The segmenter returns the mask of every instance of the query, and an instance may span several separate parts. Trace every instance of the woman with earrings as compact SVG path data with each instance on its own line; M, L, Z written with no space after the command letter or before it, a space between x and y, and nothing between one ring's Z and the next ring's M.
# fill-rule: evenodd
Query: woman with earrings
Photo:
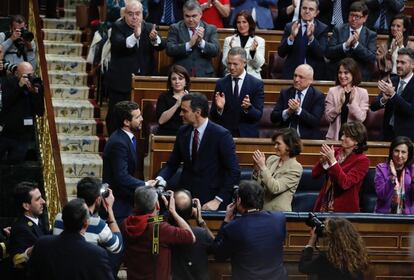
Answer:
M159 126L157 131L157 135L171 135L175 136L179 128L183 123L180 114L181 98L190 91L190 77L186 69L179 65L173 65L168 76L167 85L167 91L159 96L156 107L156 116Z

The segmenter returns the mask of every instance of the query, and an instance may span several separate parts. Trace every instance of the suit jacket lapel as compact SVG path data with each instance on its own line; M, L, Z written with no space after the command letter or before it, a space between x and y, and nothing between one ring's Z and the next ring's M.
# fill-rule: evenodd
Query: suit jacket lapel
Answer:
M198 151L198 155L200 155L203 151L206 144L205 143L211 142L208 140L209 134L209 130L211 129L211 125L209 120L208 122L202 138L200 143Z
M186 160L191 161L190 152L190 145L191 133L193 129L192 126L188 125L188 128L184 131L183 135L184 151L184 156L185 156L184 160Z
M310 86L308 89L308 90L302 103L302 108L308 108L308 105L313 96L313 88Z
M130 154L133 160L134 166L134 170L137 163L137 157L136 152L134 148L131 140L127 134L121 129L120 130L121 136L123 140L127 145L129 149Z

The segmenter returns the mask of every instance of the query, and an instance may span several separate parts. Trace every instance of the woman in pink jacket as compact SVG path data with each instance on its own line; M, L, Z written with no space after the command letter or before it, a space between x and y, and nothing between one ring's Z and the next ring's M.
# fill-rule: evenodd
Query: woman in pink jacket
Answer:
M361 74L357 64L352 58L344 58L339 64L337 72L336 86L329 89L325 102L325 117L330 124L328 131L326 135L326 139L333 140L337 140L340 138L339 134L343 123L352 122L358 121L362 122L365 120L369 106L369 99L367 90L358 86L361 82Z

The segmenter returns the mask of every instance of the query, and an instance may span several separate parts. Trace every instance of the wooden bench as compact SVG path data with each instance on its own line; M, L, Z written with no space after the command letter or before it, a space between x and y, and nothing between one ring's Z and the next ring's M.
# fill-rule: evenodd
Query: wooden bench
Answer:
M368 251L371 272L366 280L381 279L414 279L414 267L409 254L410 235L414 228L413 224L414 220L413 216L402 217L387 215L365 214L347 214L342 216L350 220L362 236ZM307 275L301 274L298 270L298 265L301 253L309 238L309 228L304 224L308 213L298 212L286 213L287 223L287 234L284 249L284 263L288 271L289 279L308 279ZM211 280L226 279L230 279L231 271L231 265L227 262L223 263L215 262L212 256L209 261L209 275ZM205 212L203 216L212 232L217 232L221 225L224 217L224 213L218 212ZM327 217L331 216L330 214L320 215L320 217Z
M164 165L168 159L175 142L175 136L161 136L151 135L149 146L150 165L149 176L151 178L155 178L157 173ZM250 138L234 138L236 146L236 153L241 167L252 167L253 163L252 156L254 151L258 149L265 153L267 157L274 154L274 145L270 139ZM303 149L301 155L298 156L298 161L304 166L313 166L318 160L320 156L319 153L321 145L327 141L324 140L303 140ZM366 153L370 160L370 167L373 168L379 163L384 162L388 156L389 142L368 142L369 149ZM340 142L328 142L337 144Z

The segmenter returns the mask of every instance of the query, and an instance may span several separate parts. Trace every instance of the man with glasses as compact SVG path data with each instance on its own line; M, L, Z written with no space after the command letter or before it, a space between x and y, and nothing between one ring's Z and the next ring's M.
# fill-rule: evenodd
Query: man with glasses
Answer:
M131 74L146 76L156 75L156 69L154 59L154 52L165 48L165 42L158 35L155 25L143 21L143 8L141 2L137 0L132 0L127 2L125 9L125 17L119 21L114 23L110 39L111 45L111 59L108 71L104 80L105 80L108 90L108 113L106 119L106 123L109 135L116 129L112 119L113 110L116 103L131 99Z
M6 80L2 87L2 118L0 121L3 127L0 131L0 160L6 160L16 162L25 160L28 150L36 150L35 143L35 116L43 116L44 112L43 86L41 80L33 77L33 66L28 62L22 62L17 65L16 75Z
M327 44L327 40L328 26L321 22L315 18L319 13L319 0L303 0L300 10L300 19L286 25L282 41L278 49L278 54L282 57L286 57L286 61L283 68L282 77L284 79L292 79L296 67L304 63L311 65L315 71L315 79L320 80L325 78L325 66L324 55Z
M335 75L338 62L346 57L351 57L358 63L362 73L363 81L370 81L372 69L376 56L376 33L363 26L367 19L368 9L364 2L355 2L351 5L348 19L348 23L337 26L333 29L333 34L326 53L326 57L330 60L330 67L331 79L335 79L334 75Z

